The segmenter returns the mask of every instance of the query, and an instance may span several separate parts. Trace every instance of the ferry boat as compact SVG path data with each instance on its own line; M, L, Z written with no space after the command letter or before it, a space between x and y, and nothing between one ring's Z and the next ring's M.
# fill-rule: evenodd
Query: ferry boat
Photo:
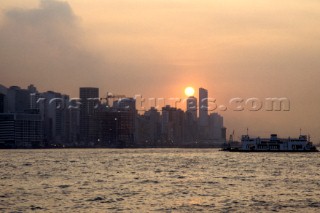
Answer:
M250 138L248 134L242 136L240 146L238 147L231 147L230 143L225 146L221 151L242 152L318 152L317 148L313 144L306 135L300 135L299 138L278 138L277 134L272 134L270 138L259 138L261 137L254 138Z

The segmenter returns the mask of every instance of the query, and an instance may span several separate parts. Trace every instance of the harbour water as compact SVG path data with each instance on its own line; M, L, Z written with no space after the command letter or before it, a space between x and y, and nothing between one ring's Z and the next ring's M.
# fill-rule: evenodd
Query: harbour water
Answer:
M59 149L55 150L0 150L0 212L120 212L192 212L196 211L211 212L319 212L320 206L320 153L238 153L220 152L216 149L121 149L117 150L109 149Z

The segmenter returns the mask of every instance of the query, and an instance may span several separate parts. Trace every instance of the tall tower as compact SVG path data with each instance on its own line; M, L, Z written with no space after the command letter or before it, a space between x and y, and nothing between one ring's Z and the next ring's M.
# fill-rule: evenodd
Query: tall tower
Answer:
M3 86L0 83L0 113L4 113L7 112L7 88Z
M199 88L199 126L205 127L203 126L208 126L209 117L208 112L208 92L207 90L203 88Z
M5 111L5 95L1 93L0 94L0 113L4 113Z
M223 117L217 113L211 113L209 117L210 134L210 138L215 140L219 140L224 139L223 128L224 127L223 122Z
M193 96L189 96L191 97L188 97L187 101L186 105L187 103L186 109L187 107L187 112L191 114L192 114L193 121L196 121L197 119L197 111L198 107L197 102L197 98Z
M97 103L98 100L99 102L99 90L98 88L86 87L82 87L84 88L80 88L80 97L81 101L80 110L80 138L83 143L84 141L86 146L88 143L93 141L95 128L94 117L95 107Z

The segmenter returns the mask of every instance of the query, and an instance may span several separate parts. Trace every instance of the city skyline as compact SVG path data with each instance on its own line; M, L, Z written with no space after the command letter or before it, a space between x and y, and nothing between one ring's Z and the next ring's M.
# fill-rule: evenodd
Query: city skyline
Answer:
M186 89L192 89L192 94L185 91L186 98L146 98L140 95L129 97L125 95L115 95L109 91L106 96L98 92L100 88L90 87L80 87L79 95L75 98L66 94L53 91L41 92L39 93L35 85L31 84L25 89L18 86L13 86L6 88L0 84L0 93L1 97L0 109L6 113L24 112L26 110L38 108L39 104L47 103L51 107L59 109L80 110L88 112L93 116L93 110L100 109L104 109L108 110L120 104L126 103L126 101L134 100L134 104L129 107L137 111L138 114L143 115L151 110L157 111L161 113L165 107L169 106L192 114L193 119L199 126L200 135L204 135L205 138L214 133L213 129L208 129L209 124L212 123L211 116L213 114L223 113L227 111L240 112L250 112L252 113L260 111L275 112L285 112L290 111L291 104L289 99L270 98L266 100L260 100L256 98L250 98L246 100L238 98L231 99L227 105L217 105L215 99L208 97L208 90L199 87L198 94L199 100L195 97L196 93L194 88L188 87ZM81 122L84 118L83 113L79 117L81 125L78 127L81 133L87 132L84 140L88 139L89 126L89 122ZM7 101L13 98L12 90L20 90L25 97L16 104L16 101ZM235 129L230 129L225 132L227 141L229 136L236 140L240 140L241 136ZM299 128L299 134L306 134ZM247 126L245 134L248 134L248 129L252 130ZM4 100L9 103L3 105ZM228 127L223 125L223 120L221 126ZM255 136L250 132L250 135ZM215 124L211 124L213 127ZM267 134L272 134L268 132Z
M79 98L72 98L68 95L53 91L41 92L33 85L29 85L26 89L15 86L7 88L0 84L0 148L100 148L115 148L186 147L196 147L200 148L219 147L226 143L226 129L223 122L223 117L216 113L209 113L207 108L190 107L189 102L184 103L187 108L186 112L174 105L164 104L161 108L149 107L142 110L138 108L139 104L137 99L123 95L114 95L110 93L104 98L99 97L99 88L91 87L79 87ZM207 96L203 98L208 106ZM200 87L199 92L206 90ZM205 116L206 122L202 121Z
M125 0L117 2L111 1L91 1L87 3L83 1L28 0L22 1L3 1L0 14L0 40L3 44L0 53L0 62L1 83L5 86L17 85L25 88L32 82L42 91L52 90L66 93L73 97L78 97L77 89L82 86L100 87L101 92L112 91L130 96L141 94L145 97L168 98L175 97L184 98L184 87L191 86L195 88L204 87L210 91L209 96L217 100L218 105L227 105L231 98L258 98L262 100L269 98L288 98L292 106L289 112L268 112L264 111L252 112L216 111L224 115L229 132L234 129L237 135L244 134L249 127L251 134L265 136L275 132L284 136L298 135L301 128L305 134L310 134L315 143L320 139L319 130L320 126L318 110L320 106L318 84L320 66L317 56L320 50L319 41L319 3L314 1L305 2L300 0L279 2L273 1L244 1L240 2L230 1L222 3L218 1L140 1L136 2Z

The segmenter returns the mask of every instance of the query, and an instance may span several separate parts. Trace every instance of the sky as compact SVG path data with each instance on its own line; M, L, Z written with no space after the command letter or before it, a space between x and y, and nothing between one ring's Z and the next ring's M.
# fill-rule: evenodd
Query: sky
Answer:
M204 0L200 1L192 0L66 0L2 0L0 4L0 84L5 86L18 85L24 88L31 83L37 86L40 91L52 90L68 94L73 97L79 96L78 91L80 86L92 86L99 87L101 97L108 92L130 96L140 94L147 98L185 98L184 87L191 86L195 88L203 87L209 90L209 97L216 99L218 105L222 104L228 106L228 111L215 110L224 116L228 134L234 130L237 137L246 132L247 127L252 135L266 136L272 133L278 133L281 137L298 136L300 127L303 133L310 134L314 142L320 142L320 83L320 2L316 0L251 0ZM285 97L290 100L290 111L268 111L264 109L252 112L247 109L239 113L229 109L229 100L240 97L244 99L257 98L263 102L266 98Z

